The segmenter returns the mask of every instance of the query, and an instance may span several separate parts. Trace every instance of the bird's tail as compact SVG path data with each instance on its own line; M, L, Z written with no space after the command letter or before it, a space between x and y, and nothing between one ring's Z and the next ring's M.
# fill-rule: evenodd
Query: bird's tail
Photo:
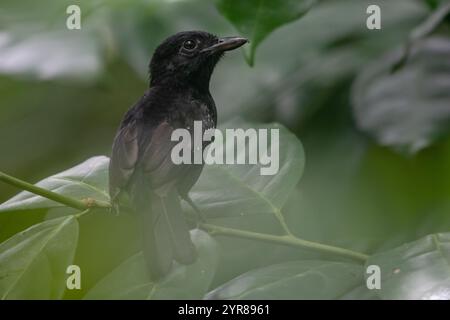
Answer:
M185 264L189 264L195 261L196 257L196 251L191 239L186 219L182 211L179 195L175 188L170 188L162 192L155 192L144 182L138 184L134 190L134 194L133 201L137 212L141 219L143 235L143 252L150 274L153 279L159 278L168 273L174 259L180 263Z

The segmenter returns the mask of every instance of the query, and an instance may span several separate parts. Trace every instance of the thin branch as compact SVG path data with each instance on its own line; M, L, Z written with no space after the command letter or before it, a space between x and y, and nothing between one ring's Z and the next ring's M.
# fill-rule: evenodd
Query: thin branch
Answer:
M290 233L286 235L281 236L254 232L217 226L205 223L201 223L199 226L213 235L221 235L256 240L299 248L319 251L348 258L364 263L369 258L365 254L338 247L331 246L298 238ZM111 208L108 203L89 198L81 200L76 199L53 192L39 187L0 172L0 180L9 184L38 195L73 208L84 211L76 215L79 217L89 212L91 208Z
M281 210L278 209L274 207L273 210L275 216L279 222L285 233L289 236L294 236L292 232L290 230L282 213Z
M305 240L296 237L292 235L285 235L281 236L254 232L223 227L209 224L201 224L199 226L213 235L218 235L229 236L261 241L289 246L299 248L323 252L348 258L364 263L365 263L369 256L365 254L342 248Z
M85 199L81 200L76 199L56 193L52 191L42 188L19 179L6 174L0 171L0 180L6 183L16 187L20 189L28 191L32 193L54 201L75 209L81 210L85 210L89 208L96 207L109 208L110 206L108 203L90 198Z
M85 215L86 214L90 213L92 210L92 208L89 208L85 210L81 212L80 212L77 214L75 214L75 217L78 219Z

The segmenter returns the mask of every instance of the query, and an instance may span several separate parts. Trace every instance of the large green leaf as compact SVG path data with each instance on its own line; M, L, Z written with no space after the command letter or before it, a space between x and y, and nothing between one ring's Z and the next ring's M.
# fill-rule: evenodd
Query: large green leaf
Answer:
M149 279L144 259L141 253L134 255L119 266L103 279L90 291L86 294L85 299L150 299L154 300L169 299L199 299L206 293L208 289L216 270L218 255L216 243L207 233L199 230L193 230L191 233L192 239L198 251L198 258L192 265L180 265L176 264L168 275L158 282L153 282Z
M209 293L206 297L208 299L252 299L256 300L273 299L339 299L358 287L363 283L363 269L361 265L340 262L320 261L296 261L271 266L264 268L248 272L234 279Z
M256 214L279 214L281 208L289 195L298 182L303 172L305 160L303 148L298 138L284 127L278 124L257 124L236 120L226 124L220 129L231 128L279 129L279 171L274 175L261 175L260 169L265 166L258 164L221 164L205 165L201 177L192 190L191 195L194 201L209 218L245 216ZM250 148L246 140L246 145L236 150L235 157L246 152L253 153L257 152L254 146ZM216 139L215 143L220 144Z
M428 146L438 138L449 132L450 114L450 62L448 58L450 54L450 41L448 37L435 35L416 43L409 54L408 58L400 69L394 72L394 70L403 57L405 51L400 49L388 54L372 65L361 74L353 89L353 96L354 112L358 126L377 140L380 144L392 147L408 153L414 153Z
M56 3L51 1L41 1L39 6L35 1L26 0L19 2L6 0L2 2L2 10L0 14L0 27L2 31L2 41L0 41L0 74L24 75L32 79L51 79L60 78L86 81L98 76L103 69L105 58L105 53L108 49L108 37L105 37L105 28L99 28L99 24L106 25L108 20L103 12L96 11L95 19L89 19L89 13L96 9L92 1L81 0L76 2L81 8L81 23L82 31L66 29L66 20L70 15L65 13L67 8L75 3L67 0L61 0Z
M0 298L5 299L58 299L62 297L66 284L66 270L68 265L72 264L76 248L78 236L78 221L72 216L45 221L13 236L0 245Z
M246 58L251 66L253 64L255 52L258 45L273 31L277 28L285 24L300 18L313 6L316 0L248 0L244 1L240 0L217 0L216 4L219 11L224 16L244 35L250 39L250 47Z
M19 36L11 32L5 35L6 41L0 42L0 73L5 74L25 74L30 77L41 79L66 78L81 80L88 80L98 75L102 69L103 63L101 55L101 48L95 36L86 32L83 34L60 28L63 30L51 32L43 32L32 36L24 37ZM16 56L22 56L27 58L18 60Z
M107 193L108 172L109 158L102 156L97 156L91 158L76 166L63 172L57 174L44 179L37 183L36 185L42 188L50 190L57 193L81 200L88 198L103 201L109 201L109 197ZM61 207L64 205L26 191L24 191L0 205L0 212L4 211L23 210L43 208L50 208Z
M384 299L441 299L446 300L450 299L450 233L444 233L429 235L419 240L412 242L391 250L374 255L367 262L368 265L378 265L381 270L381 289L377 293Z
M339 297L339 300L381 300L377 294L376 289L368 289L368 288L365 282L363 284L350 290L343 295Z

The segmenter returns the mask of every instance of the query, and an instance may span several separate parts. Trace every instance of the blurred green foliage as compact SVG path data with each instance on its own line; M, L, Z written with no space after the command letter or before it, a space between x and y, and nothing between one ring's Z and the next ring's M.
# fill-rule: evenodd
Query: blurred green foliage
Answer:
M301 238L373 254L367 263L379 264L385 271L379 298L447 298L449 245L447 232L450 228L450 81L448 12L426 37L415 39L411 34L449 1L415 0L362 0L320 1L280 2L259 1L262 11L252 11L250 0L245 5L238 1L174 0L21 1L3 0L0 14L0 170L29 181L35 181L64 170L97 154L107 155L119 120L127 108L138 99L147 86L147 67L152 51L165 37L180 30L200 29L223 35L241 32L253 40L249 60L256 54L254 68L249 68L238 54L231 54L218 65L210 87L219 111L219 124L239 116L258 123L280 122L302 141L306 158L304 176L296 187L303 165L293 166L291 175L278 177L280 190L285 190L283 201L270 198L282 211L292 232ZM58 284L51 290L39 292L36 286L44 285L24 277L6 294L1 290L11 284L0 281L0 291L4 297L89 298L149 297L155 286L143 275L135 220L129 215L113 217L99 210L75 220L64 216L73 210L21 207L8 211L0 212L0 240L0 259L15 262L1 253L21 240L24 235L16 233L43 221L27 231L42 240L50 239L42 249L55 258L50 265L63 264L72 259L84 269L82 291L63 291L63 275L46 274L40 280ZM206 258L192 267L178 268L157 293L161 298L186 297L184 292L170 292L173 282L195 288L193 297L223 298L228 297L257 298L375 298L365 289L361 266L340 261L320 253L250 240L218 237L214 241L205 233L195 231L196 244L203 246ZM245 207L208 207L211 195L205 196L206 191L219 196L221 184L212 189L215 181L227 182L214 176L214 172L205 172L193 193L216 224L268 233L280 233L270 214L239 216L241 209L251 213L251 207L269 211L261 202L250 203ZM65 7L76 2L82 7L82 30L73 32L65 29ZM365 27L366 9L369 4L379 4L382 12L382 30L370 31ZM23 262L30 261L34 270L50 270L42 261L38 241L23 250ZM51 244L59 239L61 228L70 228L72 237L62 255ZM6 200L18 191L0 183L0 203ZM133 270L134 277L123 279L121 270ZM213 274L198 274L206 266L216 270ZM0 272L17 266L1 263ZM190 284L186 282L193 273L200 279ZM123 296L116 295L118 288L129 288ZM75 235L79 239L76 251L72 245ZM268 276L277 283L264 283ZM245 284L236 291L236 283ZM200 282L211 285L199 288ZM305 276L293 282L299 274Z
M253 66L256 48L271 32L282 25L298 19L308 12L309 9L315 4L315 0L250 0L246 1L232 0L216 0L217 6L222 15L232 22L243 35L247 36L250 42L250 46L244 48L249 48L246 57L249 64Z

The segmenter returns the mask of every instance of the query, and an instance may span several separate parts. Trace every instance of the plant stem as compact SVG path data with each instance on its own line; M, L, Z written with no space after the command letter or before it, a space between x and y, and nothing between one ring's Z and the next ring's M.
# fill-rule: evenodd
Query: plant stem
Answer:
M364 263L369 258L365 254L338 247L327 245L298 238L292 235L285 235L281 236L254 232L223 227L209 224L200 224L200 227L214 235L219 235L230 236L261 241L284 245L293 247L319 251L341 256Z
M102 207L106 208L111 206L108 203L88 198L88 199L79 200L59 194L49 190L42 188L19 179L8 175L0 171L0 180L6 183L21 189L54 201L79 210L85 210L92 207Z
M275 215L284 231L288 236L293 236L293 235L288 226L285 220L283 215L279 209L275 208L273 208L274 212Z
M365 254L338 247L332 246L297 238L286 229L288 234L282 236L276 235L259 233L250 231L235 229L202 223L199 226L213 235L221 235L256 240L299 248L319 251L344 257L364 263L369 258ZM110 204L105 202L89 198L81 200L62 195L26 182L19 179L0 172L0 180L14 186L62 204L83 211L75 216L80 217L89 212L91 208L110 208Z
M78 219L85 215L86 214L90 212L91 212L92 208L89 208L85 210L81 212L80 212L77 214L75 214L75 217Z

